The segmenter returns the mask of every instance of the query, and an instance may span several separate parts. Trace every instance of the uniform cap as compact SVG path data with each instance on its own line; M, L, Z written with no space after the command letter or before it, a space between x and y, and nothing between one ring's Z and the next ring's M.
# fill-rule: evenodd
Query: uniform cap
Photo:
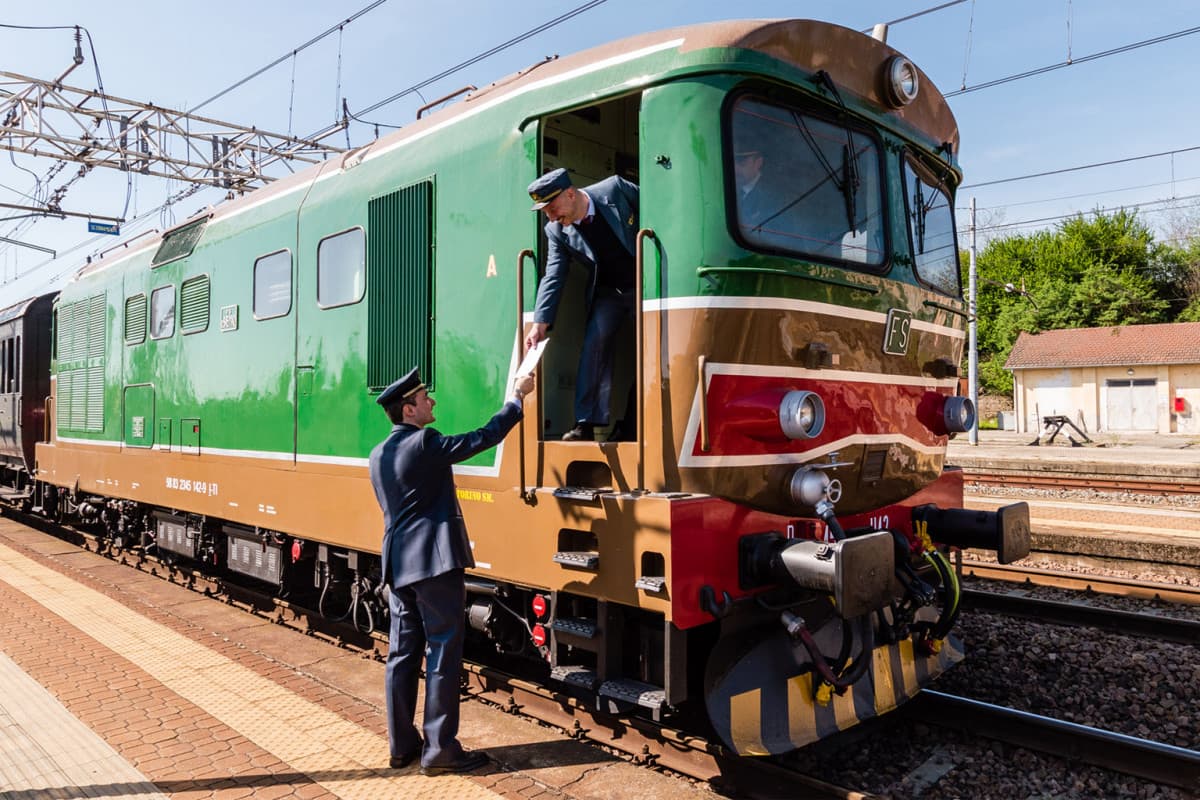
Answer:
M532 210L540 210L551 202L562 192L573 185L566 168L558 168L539 177L529 185L528 191L534 202Z
M419 373L419 368L413 368L410 372L385 388L377 398L377 403L383 406L392 405L410 397L426 386L421 380Z

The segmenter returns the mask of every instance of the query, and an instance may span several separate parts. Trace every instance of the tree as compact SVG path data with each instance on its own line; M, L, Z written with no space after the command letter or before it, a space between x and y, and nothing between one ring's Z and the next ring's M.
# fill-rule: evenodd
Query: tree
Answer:
M993 239L977 258L979 281L977 316L981 384L985 392L1006 393L1012 390L1012 377L1003 367L1019 334L1055 329L1140 324L1172 321L1172 297L1178 297L1178 287L1187 262L1154 242L1153 234L1134 212L1122 209L1108 214L1098 210L1086 219L1082 214L1060 223L1056 230Z

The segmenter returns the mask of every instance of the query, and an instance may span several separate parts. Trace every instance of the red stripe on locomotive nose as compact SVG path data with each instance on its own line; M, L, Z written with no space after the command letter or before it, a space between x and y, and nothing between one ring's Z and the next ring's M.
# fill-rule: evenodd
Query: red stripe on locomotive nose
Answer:
M711 444L707 451L701 451L698 436L692 451L693 456L798 454L855 435L892 435L908 438L933 447L945 440L922 421L918 409L930 394L951 394L949 389L935 390L931 387L845 380L827 381L789 377L713 374L707 392ZM807 390L817 393L825 404L825 429L814 439L794 440L786 438L778 422L778 402L790 390Z

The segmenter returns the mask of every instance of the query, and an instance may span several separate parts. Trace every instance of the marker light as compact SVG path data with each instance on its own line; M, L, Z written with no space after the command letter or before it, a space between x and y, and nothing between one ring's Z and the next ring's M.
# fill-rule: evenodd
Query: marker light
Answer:
M902 56L895 56L885 64L884 71L885 78L884 82L887 90L887 99L892 106L898 108L908 105L917 97L919 90L919 75L914 65L906 58Z
M948 433L956 433L969 431L974 427L976 416L975 408L969 397L951 396L946 398L943 407L943 419Z
M819 396L811 391L799 390L791 390L783 397L779 409L779 423L784 434L791 439L807 439L816 437L822 432L825 421L825 411L823 402Z

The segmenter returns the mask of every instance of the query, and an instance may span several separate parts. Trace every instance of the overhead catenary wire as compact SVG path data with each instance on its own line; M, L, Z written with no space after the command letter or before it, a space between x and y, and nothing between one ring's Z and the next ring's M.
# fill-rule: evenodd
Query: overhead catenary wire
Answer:
M339 32L347 25L387 2L387 0L376 0L348 17L342 20L316 36L234 83L207 99L188 109L184 113L192 113L222 97L254 79L302 51L316 44L334 33Z
M591 0L559 16L453 66L435 75L398 92L359 111L358 115L366 115L433 83L458 72L493 55L497 54L538 34L554 27L606 2L608 0Z
M949 98L1036 76L1064 68L1128 52L1137 49L1173 40L1200 32L1200 25L1171 33L1084 56L1077 59L1060 62L985 82L977 85L945 93L944 97Z
M959 187L960 191L964 189L972 189L1062 174L1125 163L1177 154L1200 151L1200 145L1183 148L1103 161L1028 174L963 185Z

